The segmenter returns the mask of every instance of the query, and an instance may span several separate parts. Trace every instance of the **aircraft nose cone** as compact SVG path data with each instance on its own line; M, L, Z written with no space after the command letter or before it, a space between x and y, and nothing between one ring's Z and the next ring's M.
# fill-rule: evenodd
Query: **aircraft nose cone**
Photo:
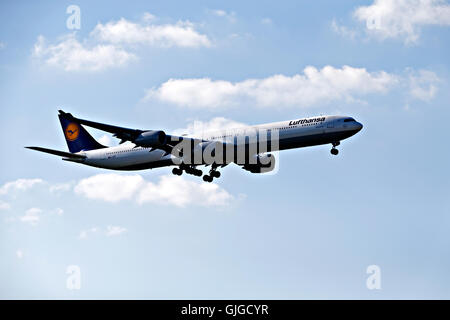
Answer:
M363 127L363 125L361 123L357 122L356 127L357 132L359 132Z

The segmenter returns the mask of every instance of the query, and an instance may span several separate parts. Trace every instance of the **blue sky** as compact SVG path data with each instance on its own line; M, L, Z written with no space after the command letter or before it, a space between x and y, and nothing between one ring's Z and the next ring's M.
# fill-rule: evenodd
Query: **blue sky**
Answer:
M447 1L377 1L282 1L228 2L202 1L133 1L122 4L106 1L12 2L0 4L0 83L2 170L0 178L0 298L126 298L174 298L349 299L450 298L449 176L448 132L450 8ZM364 124L363 131L342 143L337 158L324 146L281 152L277 174L256 176L232 165L223 169L222 177L210 185L193 176L173 177L168 169L118 173L78 165L22 148L29 144L67 150L56 113L59 108L83 118L140 129L187 130L195 123L211 128L239 123L256 124L323 114L351 115ZM381 270L381 290L368 290L366 268L376 264ZM78 5L81 13L81 29L67 29L67 6ZM75 264L81 272L81 289L68 290L66 269ZM92 129L92 134L103 142L115 144L114 139Z

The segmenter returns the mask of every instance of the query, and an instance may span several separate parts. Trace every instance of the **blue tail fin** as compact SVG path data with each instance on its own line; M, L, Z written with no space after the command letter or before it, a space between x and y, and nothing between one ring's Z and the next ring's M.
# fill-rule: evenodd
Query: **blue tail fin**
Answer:
M70 113L66 113L60 110L60 114L58 116L60 120L64 135L70 152L73 153L84 151L99 149L105 147L96 141L86 130Z

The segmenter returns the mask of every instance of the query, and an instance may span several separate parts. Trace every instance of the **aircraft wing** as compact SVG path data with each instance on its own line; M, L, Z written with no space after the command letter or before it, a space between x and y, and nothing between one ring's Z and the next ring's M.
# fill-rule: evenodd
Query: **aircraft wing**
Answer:
M167 135L161 131L148 130L134 129L116 126L92 121L78 118L74 117L72 114L59 110L59 113L68 119L72 119L78 123L91 127L113 134L114 137L121 139L120 143L127 141L129 141L139 145L139 140L143 138L141 137L149 132L156 133L162 132L165 138L164 144L157 146L151 148L155 149L160 149L164 151L168 154L172 152L173 148L182 141L189 141L192 147L204 141L200 139L196 139L188 137L169 135Z

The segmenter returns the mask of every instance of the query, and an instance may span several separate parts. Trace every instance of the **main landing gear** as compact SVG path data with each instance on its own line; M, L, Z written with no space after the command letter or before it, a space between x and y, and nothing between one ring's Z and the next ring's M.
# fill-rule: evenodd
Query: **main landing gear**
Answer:
M192 166L189 166L184 164L177 167L176 167L172 169L172 173L175 175L181 176L183 174L183 170L186 174L190 174L196 176L202 176L203 173L202 170L196 168ZM209 170L209 175L204 175L202 179L206 182L212 182L214 178L218 178L222 175L221 174L217 169L219 165L212 165L210 172Z
M199 169L194 168L196 167L186 166L179 166L181 167L177 167L172 170L172 173L175 175L181 176L183 172L183 170L187 173L185 174L190 174L196 176L200 176L204 173Z
M340 145L340 144L339 140L338 142L333 142L332 144L333 146L331 150L330 151L332 155L338 155L339 151L339 150L335 148Z
M222 175L221 174L218 170L217 172L217 166L212 166L211 171L210 169L209 175L205 175L203 176L203 180L206 182L212 182L213 180L213 178L218 178Z
M175 175L181 176L183 172L184 171L179 168L173 168L172 173Z

